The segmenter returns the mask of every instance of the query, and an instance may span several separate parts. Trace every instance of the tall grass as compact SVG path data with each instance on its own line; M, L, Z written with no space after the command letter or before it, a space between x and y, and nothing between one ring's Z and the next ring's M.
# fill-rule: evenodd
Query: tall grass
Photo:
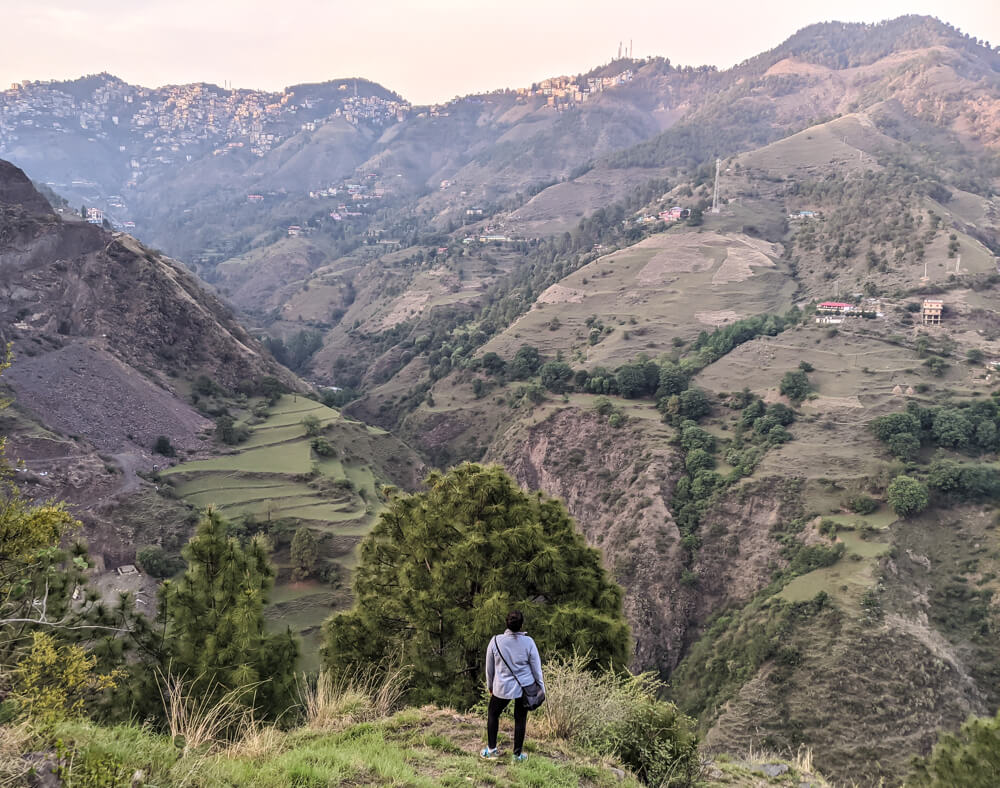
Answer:
M182 676L159 674L158 685L171 738L175 745L182 749L182 755L209 749L216 744L223 743L231 733L253 724L253 709L242 702L259 685L239 686L216 698L217 685L202 686L197 681L188 681Z
M408 667L393 665L370 665L353 672L336 676L328 671L322 671L314 682L304 681L300 683L299 694L308 727L318 731L340 728L355 723L372 721L386 717L396 710L405 691L410 672Z
M542 726L550 734L620 759L633 770L645 784L659 788L678 788L694 785L701 772L694 721L679 712L674 705L658 699L665 687L652 673L634 675L627 672L589 670L591 662L589 655L575 653L572 657L547 663L545 672L546 703L541 708Z

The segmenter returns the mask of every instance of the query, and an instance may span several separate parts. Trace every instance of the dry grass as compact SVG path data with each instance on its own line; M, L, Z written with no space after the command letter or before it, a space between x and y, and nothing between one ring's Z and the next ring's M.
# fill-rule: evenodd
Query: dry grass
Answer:
M233 738L233 742L225 749L225 755L230 758L239 758L253 760L261 760L275 755L283 751L286 745L286 738L284 733L272 725L265 725L251 715L246 715L240 722Z
M781 755L774 751L762 748L758 749L751 746L747 753L745 761L750 764L785 763L792 767L803 778L808 778L811 784L819 788L831 788L830 784L820 775L816 772L816 768L813 762L813 750L801 745L794 755Z
M31 769L31 765L22 758L23 754L27 751L29 743L34 734L26 722L0 726L0 786L9 786L20 785Z
M300 685L300 700L305 713L307 727L317 730L335 729L360 722L372 721L389 716L398 706L404 692L410 668L397 665L372 665L350 674L336 677L327 671L321 672L314 683L304 681Z
M622 676L609 671L597 672L587 669L591 661L589 654L574 653L572 657L547 663L545 673L546 702L541 708L541 726L551 736L581 743L593 743L603 737L607 731L625 722L630 711L654 690L652 676Z
M252 693L257 685L236 688L228 691L218 698L213 698L216 686L196 687L197 681L189 682L182 677L162 673L157 680L172 741L181 746L184 756L194 752L209 750L215 745L225 740L233 730L239 731L252 722L252 709L241 703L241 699Z

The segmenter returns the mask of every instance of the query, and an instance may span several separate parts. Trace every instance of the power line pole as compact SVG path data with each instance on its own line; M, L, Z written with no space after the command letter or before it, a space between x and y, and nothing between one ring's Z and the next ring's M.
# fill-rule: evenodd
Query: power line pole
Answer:
M720 179L721 159L717 157L716 164L715 182L713 194L713 201L711 211L712 214L719 214L720 210L718 205L719 185Z

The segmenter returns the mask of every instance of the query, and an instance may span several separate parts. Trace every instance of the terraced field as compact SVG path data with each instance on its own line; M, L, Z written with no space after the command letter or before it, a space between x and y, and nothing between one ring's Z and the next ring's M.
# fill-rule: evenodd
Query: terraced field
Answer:
M349 605L349 578L357 562L357 545L371 527L379 509L378 487L389 480L371 466L380 460L379 444L391 439L387 432L344 418L338 411L304 398L285 395L259 424L249 424L251 436L230 454L182 463L161 473L181 498L200 508L212 506L233 522L250 516L258 521L281 521L292 531L306 526L316 534L322 562L335 567L339 582L336 587L319 581L292 582L288 543L282 545L272 557L279 573L266 620L275 630L289 626L303 638L303 669L316 667L319 626L332 610ZM336 447L337 457L320 457L313 451L302 420L309 415L319 420L325 438ZM381 452L388 455L395 447L386 446Z

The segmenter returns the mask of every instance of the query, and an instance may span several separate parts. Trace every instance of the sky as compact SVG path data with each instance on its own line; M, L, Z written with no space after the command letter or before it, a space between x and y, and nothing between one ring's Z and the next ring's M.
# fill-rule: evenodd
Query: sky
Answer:
M678 65L715 65L723 69L775 46L800 28L818 21L877 21L910 13L935 15L973 36L1000 45L1000 0L840 0L836 4L811 0L717 0L713 3L652 0L407 0L41 0L0 0L0 17L4 31L0 60L0 89L27 79L65 79L102 71L148 87L196 81L231 83L233 87L278 90L288 85L357 76L377 81L415 103L430 103L497 88L526 86L547 76L579 73L612 60L621 42L632 43L633 56L661 55Z

